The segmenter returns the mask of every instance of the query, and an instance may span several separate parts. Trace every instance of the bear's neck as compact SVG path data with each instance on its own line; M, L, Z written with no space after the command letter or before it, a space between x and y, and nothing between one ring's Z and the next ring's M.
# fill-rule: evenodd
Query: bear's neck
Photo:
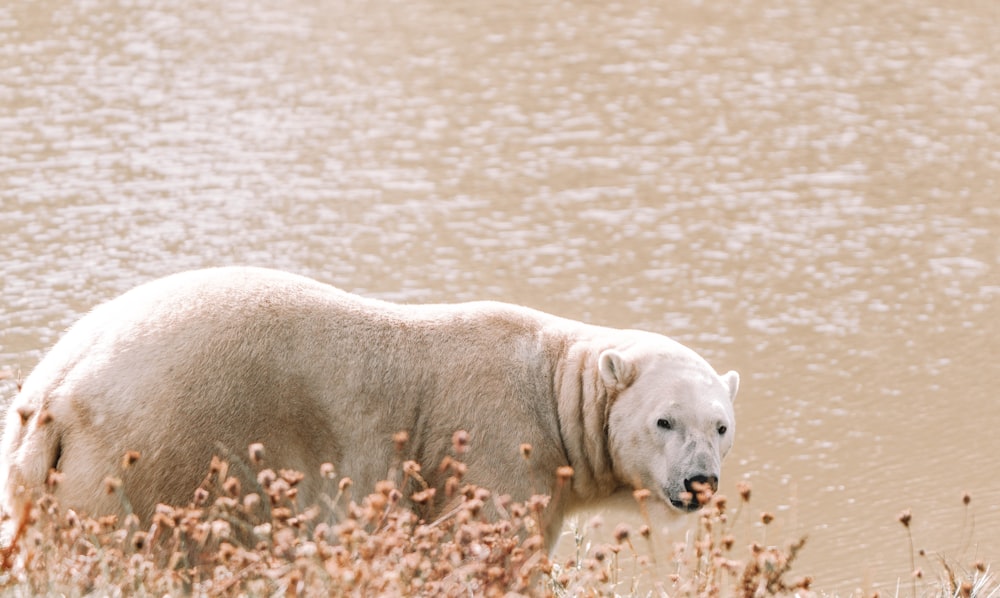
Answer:
M578 500L587 501L607 497L624 484L614 475L614 466L608 444L608 419L609 399L598 373L598 356L603 348L591 339L581 342L568 342L557 369L555 379L560 431L565 452L574 471L572 487Z

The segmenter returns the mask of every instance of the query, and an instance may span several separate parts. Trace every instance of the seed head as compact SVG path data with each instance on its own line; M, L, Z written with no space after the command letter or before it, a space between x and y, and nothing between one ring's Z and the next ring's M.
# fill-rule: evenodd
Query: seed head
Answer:
M269 489L273 483L278 479L274 471L270 469L264 469L258 473L257 478L258 482L261 487L265 489Z
M238 497L241 492L241 484L238 478L234 477L228 477L222 486L226 493L233 497Z
M253 464L258 465L261 463L264 457L264 447L262 443L254 443L250 444L248 450L250 459Z
M431 487L421 491L413 493L411 496L411 501L417 504L425 504L433 499L436 492L435 488Z
M333 479L336 475L334 467L332 463L326 462L320 465L320 473L323 478L328 479Z
M303 473L296 470L288 469L281 469L279 472L280 477L293 487L300 483L305 477Z
M573 477L574 471L571 466L562 466L556 469L557 477L560 483L565 483Z
M112 477L108 477L104 479L105 490L107 494L113 494L120 488L122 484L122 480L120 478Z
M465 453L469 444L469 436L467 432L463 430L459 430L454 433L452 439L453 447L457 455L461 455Z
M418 476L421 471L421 467L419 463L413 460L409 460L404 462L402 466L404 473L410 476Z
M393 439L395 450L397 453L402 451L404 447L409 440L409 432L405 430L402 430L397 432L393 435Z
M629 526L623 523L617 526L614 531L614 537L617 542L621 543L627 540L629 536L630 532Z
M774 520L774 515L768 512L763 512L761 515L761 520L764 525L770 524Z
M904 526L908 528L910 524L911 518L911 512L908 508L899 514L897 518Z
M136 451L127 451L123 457L122 461L122 465L123 469L127 469L138 461L140 457L140 453Z
M50 470L46 479L46 485L49 487L50 491L56 487L63 479L64 474L61 472L53 469Z
M246 511L253 511L260 503L260 495L256 493L250 493L243 497L243 506Z
M967 492L963 492L962 499L963 504L965 505L969 505L971 501L971 497L970 493L966 491Z
M749 502L751 494L751 484L747 481L740 481L737 486L742 502Z
M195 505L199 505L203 504L207 500L209 496L209 492L203 488L197 488L194 493L193 501Z

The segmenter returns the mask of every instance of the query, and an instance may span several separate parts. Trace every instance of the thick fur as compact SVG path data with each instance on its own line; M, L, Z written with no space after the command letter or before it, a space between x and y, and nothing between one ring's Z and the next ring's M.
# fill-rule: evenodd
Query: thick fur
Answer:
M521 501L535 493L556 493L559 499L546 510L550 544L567 507L605 497L621 487L646 487L665 503L684 510L685 480L716 478L735 431L732 405L739 379L734 371L720 377L697 353L659 334L586 325L517 306L489 301L448 305L403 305L362 298L301 276L255 268L219 268L182 273L143 285L93 310L72 327L33 371L8 410L0 455L2 508L17 515L54 468L62 474L55 493L61 504L92 515L131 511L148 518L158 502L187 505L205 476L213 454L245 461L249 444L264 443L266 467L296 469L305 473L298 501L315 503L324 487L318 473L323 462L334 463L338 475L352 477L355 498L368 492L400 462L391 438L401 429L410 432L403 457L419 461L429 482L440 488L444 482L436 467L450 451L454 431L469 432L468 481ZM567 464L574 468L571 485L557 493L556 469ZM122 477L124 498L106 491L106 477ZM140 460L123 472L122 457L137 450ZM518 449L523 442L534 448L527 461ZM447 507L440 499L429 516Z

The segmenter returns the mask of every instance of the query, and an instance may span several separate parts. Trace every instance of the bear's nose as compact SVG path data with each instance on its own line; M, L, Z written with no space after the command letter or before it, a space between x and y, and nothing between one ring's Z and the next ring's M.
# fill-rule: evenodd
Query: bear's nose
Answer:
M693 496L692 506L696 505L699 506L707 504L718 488L718 480L717 476L711 475L699 475L701 474L685 479L684 484L686 491Z

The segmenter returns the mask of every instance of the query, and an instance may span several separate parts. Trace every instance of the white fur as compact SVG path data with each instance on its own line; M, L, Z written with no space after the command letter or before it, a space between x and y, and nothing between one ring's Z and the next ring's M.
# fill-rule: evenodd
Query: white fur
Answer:
M490 302L443 305L401 305L362 298L300 276L256 268L219 268L182 273L143 285L97 308L74 325L31 374L8 410L0 455L3 508L16 515L54 467L63 475L55 493L63 506L96 515L123 512L123 499L105 491L104 478L120 476L129 508L148 518L158 501L186 505L206 473L212 454L243 460L249 443L264 443L267 467L297 469L308 474L300 489L300 503L313 502L327 489L317 472L325 461L354 481L355 497L368 492L404 458L422 462L428 482L440 488L445 481L435 468L450 451L453 431L469 432L468 481L522 501L535 492L558 495L546 512L550 545L568 506L600 499L623 487L644 487L684 511L685 481L697 476L716 479L735 432L732 403L739 383L735 371L720 377L698 354L659 334L591 326L514 305ZM575 472L570 488L557 490L556 468L570 464ZM400 429L410 432L403 456L395 453L391 436ZM139 451L140 460L123 473L121 461L126 451ZM446 509L443 490L428 517ZM519 452L521 442L533 445L527 462ZM247 474L243 488L252 488L253 478Z

